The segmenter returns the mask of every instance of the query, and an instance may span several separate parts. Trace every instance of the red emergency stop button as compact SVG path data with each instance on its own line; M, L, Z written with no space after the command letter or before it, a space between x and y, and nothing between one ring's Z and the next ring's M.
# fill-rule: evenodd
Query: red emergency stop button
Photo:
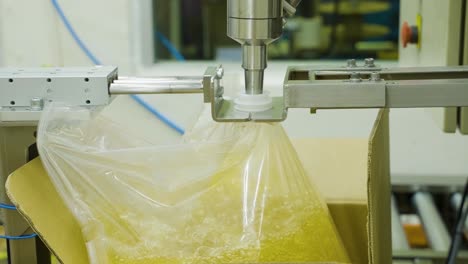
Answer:
M402 26L401 31L401 36L403 47L406 48L408 44L418 44L419 38L419 31L417 26L411 26L405 21Z

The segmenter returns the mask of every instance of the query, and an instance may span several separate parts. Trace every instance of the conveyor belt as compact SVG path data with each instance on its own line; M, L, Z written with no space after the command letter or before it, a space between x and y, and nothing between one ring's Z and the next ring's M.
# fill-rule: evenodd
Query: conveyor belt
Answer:
M450 231L453 230L454 220L462 198L461 194L455 191L461 189L451 186L448 188L432 188L425 186L408 186L404 187L400 186L394 186L391 209L392 213L392 242L394 263L408 264L415 263L427 263L432 264L445 263L451 241ZM429 243L429 248L412 248L409 242L401 221L401 214L417 215L421 221L425 235ZM468 263L468 245L467 236L459 256L459 263ZM468 235L468 220L465 224L466 234Z
M449 248L451 239L448 231L435 205L431 194L427 192L418 192L413 195L412 201L422 221L426 235L428 239L433 250L440 251L447 251Z
M455 211L459 209L461 205L462 198L462 194L460 193L454 193L452 196L451 200L451 204L453 208ZM468 233L468 218L465 223L465 233Z
M395 250L409 250L410 248L408 241L400 220L400 215L397 206L395 197L392 195L391 205L392 229L392 249Z

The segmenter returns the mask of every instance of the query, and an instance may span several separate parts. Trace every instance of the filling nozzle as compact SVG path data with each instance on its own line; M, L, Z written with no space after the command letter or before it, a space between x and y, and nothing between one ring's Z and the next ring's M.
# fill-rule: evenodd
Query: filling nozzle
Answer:
M245 93L241 93L238 98L235 99L235 109L244 112L259 112L266 111L272 108L272 99L269 95L269 93L263 91L264 71L267 66L267 44L262 42L251 42L242 44L242 66L245 71Z
M228 0L228 14L227 35L242 45L242 66L245 71L245 93L248 95L263 95L264 72L267 66L267 45L279 38L283 30L283 0Z
M244 44L242 47L243 64L242 65L245 71L245 90L246 94L254 95L263 93L264 71L267 66L267 45L254 45Z
M264 70L257 70L245 69L245 93L248 94L252 95L261 94L263 93Z

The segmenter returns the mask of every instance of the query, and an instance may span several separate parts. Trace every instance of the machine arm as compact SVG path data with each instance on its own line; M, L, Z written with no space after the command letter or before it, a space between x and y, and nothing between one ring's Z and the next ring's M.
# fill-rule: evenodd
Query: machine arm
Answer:
M286 120L288 108L333 109L364 108L396 108L457 107L468 106L468 67L464 66L452 67L387 68L377 67L372 60L368 59L362 67L358 67L353 64L342 67L324 67L320 68L304 66L290 67L287 72L283 86L283 97L273 97L273 109L261 112L247 113L236 110L235 101L228 98L224 98L218 92L218 98L212 99L212 112L214 120L221 122L250 121L265 122L276 122Z
M223 67L209 67L203 76L195 77L180 77L136 78L118 77L117 68L113 67L70 68L54 69L19 69L0 72L0 122L13 121L37 120L44 103L55 101L65 102L72 105L97 106L108 104L112 94L162 94L203 93L205 103L211 103L213 120L220 122L243 122L247 121L266 122L277 122L286 120L288 108L333 109L360 108L403 108L468 106L468 66L448 67L391 68L380 68L368 59L361 68L351 64L341 67L328 67L320 68L303 66L291 67L287 71L283 87L283 96L272 98L272 108L266 111L252 112L239 111L236 107L236 100L224 96L224 89L222 85Z
M70 105L78 106L95 107L107 105L111 100L111 95L128 94L158 94L205 93L205 102L211 102L211 92L215 90L222 95L221 81L224 70L220 67L209 67L203 76L141 78L131 77L119 77L117 67L109 66L93 66L95 67L41 68L12 68L0 69L0 125L36 125L44 106L48 103L55 102L60 102Z
M342 69L344 68L318 69L314 70L307 67L291 67L288 72L284 86L285 108L376 108L380 107L395 108L440 107L463 106L468 106L468 67L447 67L381 68Z

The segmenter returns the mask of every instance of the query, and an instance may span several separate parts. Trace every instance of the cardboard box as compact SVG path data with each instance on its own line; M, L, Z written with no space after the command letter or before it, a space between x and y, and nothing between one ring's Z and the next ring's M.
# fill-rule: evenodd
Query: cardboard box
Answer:
M302 139L293 141L297 151L307 171L325 198L343 242L353 263L363 263L382 264L391 263L391 233L389 159L389 135L388 110L381 110L377 116L374 126L367 139ZM7 193L11 200L55 255L64 263L88 263L86 245L81 232L81 228L61 199L45 172L38 158L18 170L11 175L6 183Z

